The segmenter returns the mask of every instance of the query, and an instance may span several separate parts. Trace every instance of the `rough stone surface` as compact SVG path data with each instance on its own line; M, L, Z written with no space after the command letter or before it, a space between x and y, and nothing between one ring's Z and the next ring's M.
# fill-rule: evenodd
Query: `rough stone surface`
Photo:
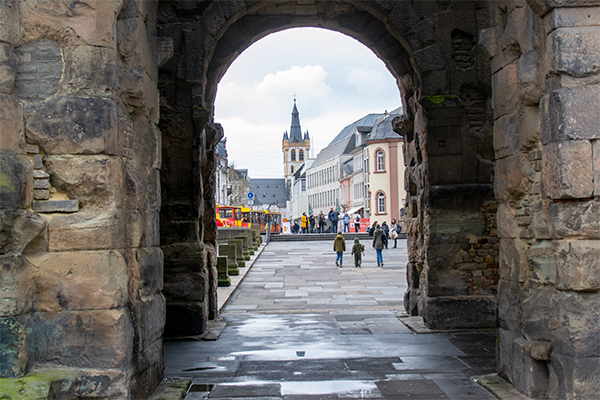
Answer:
M600 239L600 220L598 216L600 212L600 201L594 200L589 201L558 203L552 203L549 207L549 216L548 218L550 230L550 235L554 238L560 239L571 236L578 236L582 238L595 239Z
M79 211L79 204L78 200L44 200L42 201L33 201L32 205L32 209L37 212L44 213L65 212L69 213Z
M59 91L63 68L63 57L61 45L54 40L46 39L22 45L16 49L16 54L18 62L17 73L15 84L15 92L20 99L30 102L36 102L43 101L55 95Z
M600 391L600 357L594 357L587 358L577 357L572 357L561 354L553 353L550 368L550 379L555 382L551 382L550 394L551 398L570 398L593 399Z
M114 92L118 85L118 70L116 57L116 53L114 49L91 46L79 46L68 53L65 59L65 78L63 84L63 92L70 95L89 96L106 96L106 94Z
M600 240L562 240L553 242L554 257L556 261L557 271L556 288L563 290L586 291L596 291L600 290Z
M594 105L600 101L600 85L591 85L593 86L573 87L569 87L558 89L545 96L541 101L542 111L542 124L541 137L543 144L573 140L588 140L600 138L600 127L596 122L594 115Z
M522 284L516 282L500 279L498 286L498 322L501 328L514 332L517 332L521 331L523 320L523 302L527 296Z
M504 279L516 282L525 282L528 276L528 264L525 252L526 246L525 242L519 239L500 239L500 275L502 279Z
M41 104L29 104L25 107L26 129L26 136L28 140L40 145L46 154L119 154L120 144L116 136L117 130L117 110L114 100L99 98L58 97Z
M0 4L0 41L15 45L19 40L19 15L18 0L6 0Z
M89 368L123 368L130 362L131 354L133 333L129 316L126 310L122 309L80 311L68 311L44 313L34 313L32 319L32 368L46 368L66 366Z
M67 195L72 199L77 199L82 210L99 209L109 209L118 207L123 200L125 187L123 165L122 160L118 158L100 155L96 156L46 156L46 170L50 173L52 184L58 191Z
M5 94L12 94L14 90L14 85L16 77L17 67L17 59L13 50L13 46L7 43L0 42L0 93Z
M0 126L3 126L0 130L0 151L3 151L17 154L22 153L25 146L25 140L23 114L23 106L14 95L0 93Z
M127 287L128 279L127 266L121 254L113 250L109 251L92 251L41 253L29 255L24 259L38 271L32 278L35 289L34 296L37 312L55 312L62 311L112 309L124 307L127 299Z
M497 199L501 202L518 200L517 199L526 193L531 181L532 169L527 159L522 154L518 154L501 159L496 161L494 181L494 191Z
M32 189L33 183L30 177L32 174L32 166L30 161L24 156L18 156L11 154L0 152L0 207L9 209L24 208L30 204L32 196Z
M517 338L513 343L512 349L513 351L513 382L519 391L530 397L537 398L543 398L547 396L549 381L549 372L545 363L534 359L530 357L526 350L527 344L527 340L523 338Z
M444 297L426 298L426 306L423 310L423 314L424 321L427 327L435 329L466 328L495 328L497 324L496 318L497 308L497 301L495 297L478 297L474 296L470 297Z
M593 140L592 143L593 158L594 180L594 196L600 196L600 140Z
M587 198L591 197L594 191L594 180L592 162L592 147L590 141L580 140L573 140L564 142L551 143L543 147L542 151L543 157L543 172L542 176L543 188L545 195L553 199L574 198Z
M90 213L80 212L72 214L62 215L56 215L49 221L48 236L48 247L49 251L62 251L123 248L123 240L122 227L119 223L120 214L114 211L103 213Z
M0 240L0 254L7 254L11 253L16 254L21 253L30 242L39 235L46 226L46 220L38 214L27 210L7 209L0 209L0 230L2 233L2 240Z
M547 50L549 53L551 72L556 73L565 73L577 77L583 76L600 72L600 28L597 26L595 27L559 28L553 31L549 36Z

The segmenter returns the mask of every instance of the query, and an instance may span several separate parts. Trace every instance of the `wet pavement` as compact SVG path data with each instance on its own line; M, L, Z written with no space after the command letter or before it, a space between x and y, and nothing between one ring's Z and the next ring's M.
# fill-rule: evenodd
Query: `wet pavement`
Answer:
M331 242L291 242L270 243L256 260L223 310L221 318L227 324L217 341L180 341L165 343L165 377L191 377L192 385L185 399L357 399L446 399L485 400L494 398L471 378L495 372L495 332L480 332L441 334L415 334L402 323L402 300L405 289L406 240L398 241L399 248L384 250L384 268L376 268L374 251L368 242L364 242L366 249L362 268L354 268L349 250L345 254L343 268L337 268Z

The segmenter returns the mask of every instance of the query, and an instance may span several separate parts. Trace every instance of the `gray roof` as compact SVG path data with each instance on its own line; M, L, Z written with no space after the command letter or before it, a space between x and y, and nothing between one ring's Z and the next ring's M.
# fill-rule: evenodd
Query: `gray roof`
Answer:
M216 149L216 153L222 157L223 158L227 158L228 154L227 153L226 146L225 148L226 139L224 139L217 144Z
M345 176L349 176L350 175L354 172L353 163L353 159L351 159L346 162L342 164L342 168L345 173Z
M343 138L342 140L332 143L320 151L315 160L311 168L317 166L326 162L332 159L337 156L344 154L349 154L355 147L355 139L354 135Z
M342 131L331 141L329 145L331 145L334 143L350 136L353 134L356 127L360 127L363 129L366 127L372 127L375 123L378 118L385 114L369 114L364 117L358 120L342 129Z
M397 139L400 138L400 135L393 131L392 121L395 116L402 115L402 108L398 108L388 113L384 114L378 118L373 127L367 139L367 142L371 140L377 140L393 138Z
M281 207L285 207L286 201L289 197L285 179L281 178L268 179L266 178L262 179L250 179L250 190L254 195L255 205L266 204L277 204Z

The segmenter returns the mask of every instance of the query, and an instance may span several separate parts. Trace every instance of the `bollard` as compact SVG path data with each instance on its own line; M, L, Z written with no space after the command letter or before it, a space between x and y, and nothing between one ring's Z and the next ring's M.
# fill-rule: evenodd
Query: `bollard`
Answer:
M227 256L227 263L228 275L235 276L239 275L238 264L236 260L237 256L236 255L236 246L233 244L218 244L218 256Z
M218 286L222 287L231 286L231 280L229 276L228 265L228 256L217 256L217 266L218 276L217 280L218 282Z

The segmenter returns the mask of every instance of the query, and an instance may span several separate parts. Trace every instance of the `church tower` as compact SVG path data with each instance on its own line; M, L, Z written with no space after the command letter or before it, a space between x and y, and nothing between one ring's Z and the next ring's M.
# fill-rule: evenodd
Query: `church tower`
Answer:
M298 110L296 104L296 100L294 97L294 104L292 112L291 127L290 126L289 136L287 131L283 134L282 146L284 170L284 176L288 185L291 183L292 176L304 163L309 158L310 142L308 131L302 134Z

